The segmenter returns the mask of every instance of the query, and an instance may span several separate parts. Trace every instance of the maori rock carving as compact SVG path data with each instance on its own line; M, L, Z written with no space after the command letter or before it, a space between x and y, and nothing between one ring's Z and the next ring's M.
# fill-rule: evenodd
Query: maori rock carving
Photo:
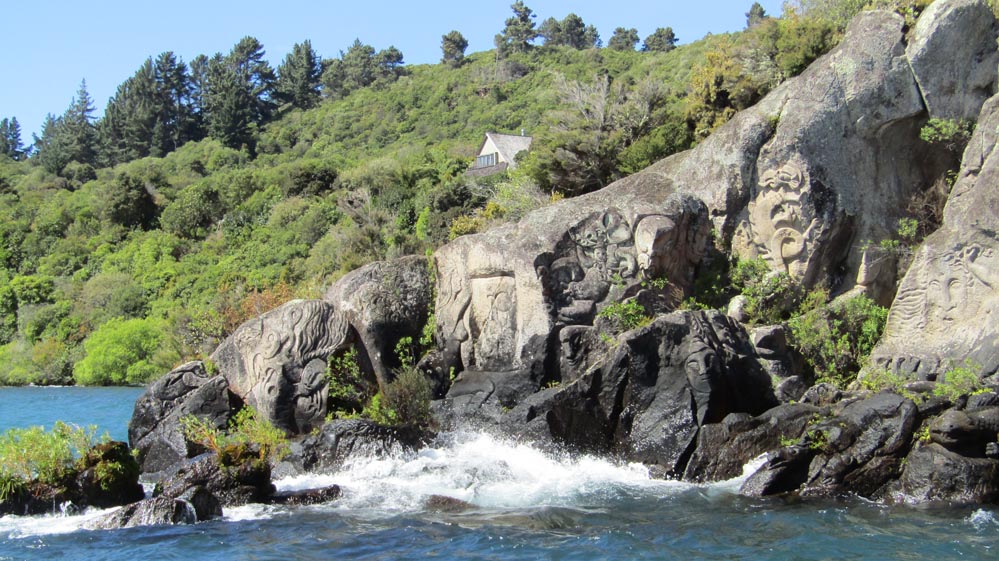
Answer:
M976 243L960 244L951 250L935 255L931 247L925 246L915 261L905 282L900 289L890 312L886 332L891 339L900 342L930 336L935 338L959 335L955 330L963 320L977 317L981 310L994 308L999 279L999 263L995 249Z
M761 174L758 193L747 207L748 216L741 225L741 229L756 256L762 257L774 268L797 278L804 276L808 261L817 237L819 221L814 215L810 205L808 183L804 172L800 166L789 162L779 168L768 170Z
M307 432L322 422L326 407L327 389L323 374L328 357L348 345L348 325L343 316L330 303L317 300L297 300L288 303L240 326L215 352L212 357L228 380L232 391L277 426L294 433Z
M474 343L472 347L474 354L466 363L475 364L482 370L501 370L511 365L516 357L517 311L516 287L514 277L505 275L488 276L471 280L470 334Z
M597 305L607 298L615 284L620 285L636 278L639 271L639 263L631 227L619 211L611 209L602 213L593 213L570 228L557 249L551 272L554 283L556 319L569 324L587 323L591 321Z

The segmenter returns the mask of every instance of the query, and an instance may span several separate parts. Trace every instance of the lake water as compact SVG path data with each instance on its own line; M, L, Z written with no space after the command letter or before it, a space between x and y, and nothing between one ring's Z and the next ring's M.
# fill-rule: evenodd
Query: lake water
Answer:
M522 444L471 433L450 435L416 454L382 461L361 461L338 472L278 481L279 488L291 489L338 483L345 489L345 498L333 504L307 507L249 506L227 510L225 518L192 526L136 528L116 531L88 531L79 528L101 512L64 516L0 518L0 559L78 559L82 560L199 559L273 560L328 559L480 559L487 560L552 559L777 559L786 560L903 559L908 560L999 559L999 508L918 509L882 506L860 501L835 502L760 500L737 495L740 480L702 486L652 480L641 466L619 464L593 457L553 457ZM0 427L47 425L58 419L99 426L117 438L123 437L137 389L31 388L0 388ZM422 507L427 496L438 494L469 501L475 508L458 514L431 512Z

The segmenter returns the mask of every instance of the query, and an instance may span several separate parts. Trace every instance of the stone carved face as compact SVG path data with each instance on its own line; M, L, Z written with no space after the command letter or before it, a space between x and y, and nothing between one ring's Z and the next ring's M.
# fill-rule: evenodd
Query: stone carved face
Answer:
M804 274L815 237L815 231L818 221L812 216L807 204L808 192L803 170L791 162L779 168L765 171L761 176L758 194L749 204L747 209L748 217L741 227L755 253L769 262L772 266L798 278Z

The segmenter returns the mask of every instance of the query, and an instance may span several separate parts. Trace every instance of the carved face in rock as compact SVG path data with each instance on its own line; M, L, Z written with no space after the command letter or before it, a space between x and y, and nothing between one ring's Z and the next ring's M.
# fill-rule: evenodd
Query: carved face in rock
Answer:
M953 250L943 255L938 264L938 276L929 280L927 284L927 324L939 323L942 329L957 321L974 318L983 305L994 297L997 278L995 250L974 244Z
M809 190L802 168L791 162L778 168L765 171L761 174L758 192L747 208L747 217L740 226L744 236L748 238L744 243L748 243L756 254L766 260L774 267L796 277L803 276L814 244L818 222L812 214L808 204Z
M328 302L314 301L293 301L244 324L237 329L231 339L241 363L233 372L229 372L228 359L221 365L234 391L277 426L296 432L321 420L325 412L326 398L326 385L323 376L326 358L346 345L348 328L345 320Z

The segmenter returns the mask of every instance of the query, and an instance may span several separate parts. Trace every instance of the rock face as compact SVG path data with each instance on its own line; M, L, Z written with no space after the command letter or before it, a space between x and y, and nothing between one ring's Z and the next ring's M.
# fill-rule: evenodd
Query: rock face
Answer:
M559 332L565 326L593 324L596 314L608 304L639 293L643 279L668 278L679 295L690 286L692 272L706 248L709 225L704 205L685 195L666 196L657 181L635 181L613 185L600 192L533 212L520 223L460 238L440 249L435 256L438 281L436 310L437 336L443 347L445 367L460 372L508 372L533 381L535 391L550 368L558 363Z
M327 291L325 300L333 304L358 336L360 344L381 388L394 378L390 370L401 365L394 349L401 338L409 337L415 341L419 339L428 314L433 292L431 286L428 262L426 258L410 256L387 262L374 263L361 268L344 277Z
M970 364L985 374L995 373L999 367L999 353L995 352L999 329L999 241L995 238L999 227L999 202L993 192L999 178L999 155L993 154L999 125L999 97L993 97L986 103L974 134L965 152L964 162L945 209L943 225L923 242L898 290L882 339L872 355L874 362L880 366L921 379L932 378L949 367Z
M331 303L317 300L295 300L242 325L216 349L211 358L227 381L229 390L275 425L294 434L307 432L322 422L326 410L327 384L324 376L328 357L348 344L348 322Z
M228 421L242 406L242 402L229 391L228 381L221 375L208 375L203 362L197 361L182 365L158 380L137 400L129 426L129 442L138 452L143 473L159 472L174 466L194 452L183 436L179 419L188 415L196 415L220 429L225 427Z
M930 115L935 118L954 119L976 119L983 103L994 93L999 56L995 39L998 33L996 19L987 4L978 0L951 0L934 2L924 11L913 30L906 53Z

